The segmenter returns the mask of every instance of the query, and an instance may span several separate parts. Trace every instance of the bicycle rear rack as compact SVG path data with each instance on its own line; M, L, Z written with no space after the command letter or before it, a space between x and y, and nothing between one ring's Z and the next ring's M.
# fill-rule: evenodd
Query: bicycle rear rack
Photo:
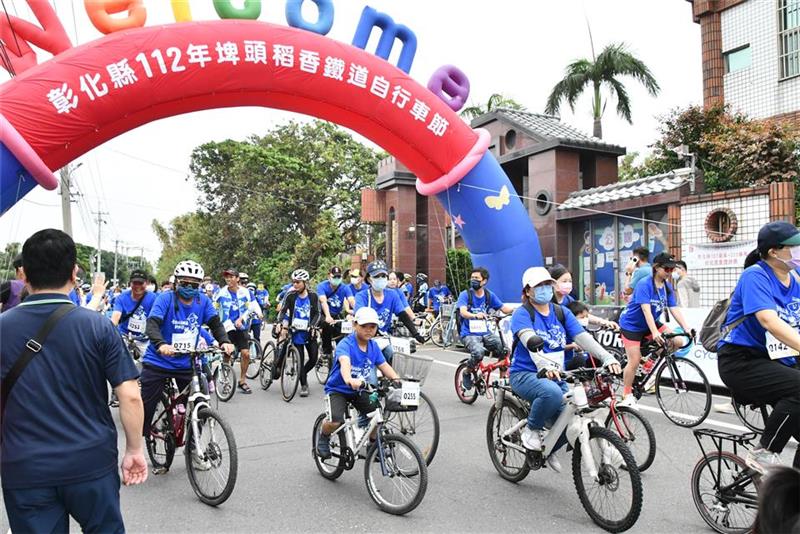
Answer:
M751 445L752 441L759 437L757 432L749 432L742 434L735 434L709 428L701 428L693 431L694 436L702 452L703 456L708 456L703 446L701 438L705 436L711 439L719 453L723 453L723 442L727 441L733 443L733 453L738 456L738 448L742 447L748 450Z

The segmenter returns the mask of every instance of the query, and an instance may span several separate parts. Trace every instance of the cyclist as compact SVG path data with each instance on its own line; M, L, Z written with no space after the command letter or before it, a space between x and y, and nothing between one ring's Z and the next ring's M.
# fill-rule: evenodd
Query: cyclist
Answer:
M144 411L143 436L148 437L152 419L163 392L165 380L174 378L179 389L183 390L191 381L192 367L187 353L197 346L202 325L207 324L223 350L229 355L233 352L234 347L229 340L222 322L210 301L199 289L204 273L202 266L191 260L179 262L174 270L176 289L160 293L154 302L146 324L146 332L150 342L143 358L143 368L140 379ZM154 474L164 474L168 469L154 469Z
M278 361L282 362L288 349L288 328L290 323L294 330L291 341L299 350L300 362L299 378L301 387L300 397L308 397L309 393L307 381L307 373L314 369L318 356L318 346L316 337L309 334L309 329L317 326L320 317L319 308L319 299L316 293L308 290L310 275L305 269L297 269L292 274L293 290L286 295L282 312L282 327L278 339L280 347ZM280 362L274 366L273 373L273 378L278 379L277 372L281 368ZM304 365L305 352L309 353L308 358Z
M445 301L447 297L451 297L451 292L447 286L442 284L440 280L436 279L433 283L433 287L428 290L428 307L433 311L434 316L438 316L441 303Z
M633 382L642 357L641 350L641 342L653 340L662 345L666 342L660 334L673 332L665 323L669 321L670 312L685 332L691 332L676 302L675 292L670 283L676 262L672 255L662 252L653 258L652 273L637 282L632 298L620 317L621 337L628 361L624 371L623 400L617 405L634 407L637 401L632 393ZM681 337L670 340L674 350L686 346L689 341ZM662 314L666 314L666 320L661 322Z
M146 326L147 318L156 299L156 295L145 290L148 275L144 271L137 269L130 273L130 289L122 293L115 301L110 321L115 325L122 336L130 334L142 355L146 352L149 341L146 334ZM115 407L119 405L116 395L112 394L110 406Z
M416 278L417 288L414 310L416 312L426 311L428 307L428 293L429 287L427 281L427 275L423 273L418 273Z
M330 358L332 351L332 338L341 334L341 324L333 324L344 313L349 314L350 307L349 299L352 295L347 285L342 283L342 272L341 267L335 266L330 269L328 280L321 282L316 289L321 310L324 317L322 325L322 353Z
M269 297L269 293L262 282L255 286L255 291L254 293L255 299L262 311L263 316L266 317L268 307L270 306ZM254 335L260 344L261 338L261 331L262 325L260 320L258 329L254 329Z
M748 452L746 462L753 469L763 473L766 467L778 464L780 454L791 437L800 440L800 371L795 367L800 353L800 280L795 271L800 265L800 231L788 222L771 222L762 227L758 234L758 261L743 272L734 290L725 322L727 332L721 340L718 349L718 365L720 377L736 399L743 403L772 405L773 409L767 420L758 448ZM794 467L800 467L800 448L794 458Z
M413 297L413 286L411 282L412 277L410 273L405 273L403 279L402 290L407 300L412 299Z
M414 316L407 304L404 305L401 294L394 290L387 290L388 282L388 272L386 264L381 260L375 260L367 266L367 282L369 286L368 290L357 293L355 300L355 310L365 307L370 307L376 311L380 319L378 330L380 333L388 335L391 330L392 320L395 315L400 319L414 338L420 343L424 343L424 339L418 332L414 320ZM376 341L380 347L387 362L391 363L393 352L389 338L383 337Z
M514 311L511 306L505 304L494 294L489 291L486 287L489 277L489 271L482 267L474 267L470 275L470 287L459 294L456 305L461 318L460 335L465 347L470 354L468 365L469 370L473 371L482 360L486 350L500 358L506 355L499 353L502 349L502 343L498 333L490 332L487 325L488 311L493 310L499 310L506 314L510 314ZM463 376L463 387L468 390L472 388L472 372L465 372Z
M355 314L354 333L346 337L337 345L334 363L324 389L329 401L329 420L323 423L317 442L317 455L326 459L331 457L330 442L330 435L343 424L348 403L352 404L363 418L378 408L378 401L370 399L370 394L362 389L377 367L389 380L399 380L399 376L385 359L378 345L372 338L376 335L380 321L376 311L368 307L362 307Z
M554 303L564 306L568 306L576 300L571 294L573 290L573 283L572 276L568 269L563 265L557 264L548 269L552 278L556 280L554 291ZM611 328L616 330L620 327L616 322L604 319L601 317L589 314L589 324L598 325L605 328Z
M600 358L604 366L614 373L620 373L619 362L584 330L569 310L552 302L555 281L545 267L530 267L522 276L522 305L512 313L511 328L515 338L510 375L510 380L513 391L531 403L527 424L522 434L522 445L531 450L542 450L543 430L546 424L552 424L561 412L563 395L567 390L567 384L559 379L564 368L564 349L569 335L583 349ZM548 464L557 472L561 472L561 464L552 452L548 457ZM556 450L567 441L562 434L556 446Z
M218 305L219 315L231 342L236 348L240 355L240 367L241 371L238 384L238 388L245 394L251 394L252 390L246 382L246 371L249 365L250 343L249 334L251 317L261 312L254 313L253 303L255 302L247 288L239 285L240 278L237 270L233 268L228 268L222 274L227 286L220 288L215 299Z
M350 281L349 288L354 297L360 292L366 290L368 286L364 281L364 279L361 274L360 269L351 269L349 275Z

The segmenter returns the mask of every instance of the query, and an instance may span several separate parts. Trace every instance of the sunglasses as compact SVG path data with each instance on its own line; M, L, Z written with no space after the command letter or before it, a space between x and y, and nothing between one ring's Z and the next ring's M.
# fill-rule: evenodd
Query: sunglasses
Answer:
M186 287L194 289L199 289L200 285L200 282L179 281L178 284L183 287Z
M674 270L674 268L672 267L663 267L663 270L667 273L672 273Z

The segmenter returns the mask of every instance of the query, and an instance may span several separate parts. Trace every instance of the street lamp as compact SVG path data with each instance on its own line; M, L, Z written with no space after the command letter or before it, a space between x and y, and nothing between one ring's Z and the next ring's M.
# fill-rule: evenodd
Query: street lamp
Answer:
M689 157L690 159L691 178L690 185L690 193L694 194L696 190L696 154L690 151L688 145L682 144L668 149L674 152L682 159Z

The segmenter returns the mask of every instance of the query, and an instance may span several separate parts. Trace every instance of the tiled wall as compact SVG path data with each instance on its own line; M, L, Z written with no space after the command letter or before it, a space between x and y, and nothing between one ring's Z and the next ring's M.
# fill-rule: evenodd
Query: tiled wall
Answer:
M763 118L794 111L800 109L800 77L779 81L780 72L779 57L777 0L750 0L721 12L722 40L722 53L749 44L751 51L751 63L750 67L724 75L724 90L725 102L732 106L734 110L743 112L754 118Z
M681 206L681 240L682 256L686 255L685 247L689 244L712 245L705 231L706 216L713 210L719 208L727 208L733 211L738 221L738 229L731 242L741 242L756 241L759 229L770 220L769 194L748 197L696 203ZM693 270L692 265L688 265L690 274L697 279L701 287L701 306L711 306L717 301L728 296L735 286L743 268L719 268L703 270Z

